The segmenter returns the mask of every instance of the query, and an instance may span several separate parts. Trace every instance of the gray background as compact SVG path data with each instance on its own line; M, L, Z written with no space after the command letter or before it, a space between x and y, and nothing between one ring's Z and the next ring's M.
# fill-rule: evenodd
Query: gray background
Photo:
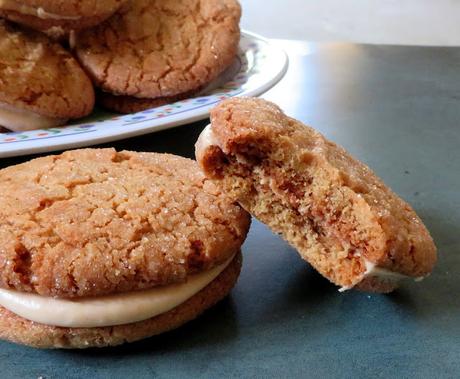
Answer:
M322 42L343 42L385 44L437 46L460 46L460 2L455 0L318 0L240 0L243 10L242 27L270 38L281 38Z
M301 260L294 250L255 221L243 250L245 259L242 275L231 296L196 320L173 332L119 348L87 351L40 351L0 342L0 376L7 378L39 377L58 378L234 377L405 378L456 378L460 376L460 302L459 298L460 236L460 89L460 48L385 47L347 44L325 45L286 43L291 59L290 70L285 79L265 96L281 105L291 115L309 123L373 168L393 189L412 204L432 233L439 250L439 262L433 275L422 283L404 283L401 289L390 295L375 295L352 291L342 294ZM206 123L202 122L163 132L108 145L120 149L164 151L192 157L194 140ZM17 163L27 158L0 160L1 166Z

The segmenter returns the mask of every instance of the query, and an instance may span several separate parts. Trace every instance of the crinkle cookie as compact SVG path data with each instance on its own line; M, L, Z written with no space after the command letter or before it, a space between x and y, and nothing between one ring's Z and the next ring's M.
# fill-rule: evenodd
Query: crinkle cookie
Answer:
M51 41L44 35L27 30L23 30L5 21L0 20L0 126L15 131L20 131L44 128L62 125L68 120L82 117L88 115L94 109L94 90L90 80L74 58L58 44Z
M342 148L327 140L315 130L285 115L275 104L259 99L231 99L223 102L211 112L211 125L204 131L196 145L197 160L208 177L213 179L232 199L236 200L248 211L286 239L309 262L324 276L344 290L355 287L366 291L389 292L395 289L401 279L408 278L420 279L431 273L436 260L436 248L429 233L412 208L392 191L366 166L354 158Z
M232 63L236 56L240 37L239 22L241 14L240 6L236 0L134 0L117 14L106 22L94 28L77 33L72 44L79 60L101 91L101 103L108 108L120 112L145 109L157 105L159 101L184 98L197 92L212 81Z
M213 183L205 178L194 161L171 155L150 153L117 152L112 149L87 149L67 152L61 155L45 157L0 170L0 337L11 341L44 348L78 348L114 345L143 338L172 329L192 319L227 295L237 280L241 264L240 248L249 229L250 217L239 205L234 203Z

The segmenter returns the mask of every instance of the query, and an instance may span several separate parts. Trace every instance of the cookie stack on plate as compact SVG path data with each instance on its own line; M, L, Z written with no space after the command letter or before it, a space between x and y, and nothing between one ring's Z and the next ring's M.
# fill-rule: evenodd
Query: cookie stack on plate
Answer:
M61 2L33 0L20 1L7 0L0 3L0 32L0 125L15 132L64 125L68 120L84 117L92 112L96 100L107 109L122 113L136 112L192 96L206 87L231 65L237 53L240 35L239 24L241 10L237 0L180 0L172 2L165 0L110 0L97 2L86 0Z

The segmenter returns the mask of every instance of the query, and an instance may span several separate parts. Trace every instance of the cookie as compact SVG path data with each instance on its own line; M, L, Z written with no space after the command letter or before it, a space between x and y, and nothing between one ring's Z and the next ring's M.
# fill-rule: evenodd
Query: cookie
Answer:
M166 154L121 152L110 149L86 149L67 152L61 155L44 157L0 171L0 303L20 318L51 326L37 326L37 336L25 337L20 329L29 324L23 319L16 332L0 331L4 337L38 346L48 346L63 333L70 333L68 345L82 347L84 336L88 336L88 346L114 344L118 341L138 339L143 332L148 336L177 325L193 317L228 292L231 284L221 286L219 276L224 274L227 267L235 273L237 263L233 264L248 231L250 219L247 213L234 203L214 184L205 178L194 161ZM140 309L139 306L124 306L135 301L137 295L147 296L152 290L170 291L177 285L192 285L192 277L210 275L215 269L220 269L201 290L213 283L221 290L209 296L209 303L190 297L193 304L168 324L168 318L152 319L150 309L137 320L138 315L122 316L128 309ZM110 312L106 324L100 325L101 317L97 311L96 323L81 324L77 316L79 311L72 311L69 323L62 326L59 321L67 319L68 302L76 302L91 309L82 312L87 320L94 307L88 302L95 297L104 301L104 307L109 313L110 306L105 303L110 296L114 297L127 296L129 301L119 310ZM51 309L56 316L62 308L65 315L55 320L48 314L30 320L29 314L16 307L21 296L32 296L26 303L35 303L39 309ZM130 327L121 328L120 336L111 341L107 327L134 323L132 339L128 335ZM0 315L1 323L20 322L5 311ZM57 299L65 302L47 306L39 304L47 299ZM56 327L70 328L73 332L64 332ZM161 301L149 298L148 305ZM121 319L111 320L112 315L120 315ZM86 331L95 327L103 329ZM49 339L43 336L49 332Z
M4 21L0 20L0 83L0 125L10 130L19 131L57 126L65 124L67 120L79 118L88 115L94 107L94 90L90 80L73 57L58 44L51 41L44 35L27 30L23 30Z
M366 166L355 159L342 148L329 141L313 129L285 115L276 105L260 99L231 99L223 102L211 112L211 126L204 131L196 145L197 160L208 177L212 178L232 199L236 200L248 211L278 233L299 251L300 255L324 276L344 290L356 287L362 290L380 292L389 292L395 289L402 278L422 279L431 272L436 260L436 248L429 233L413 209L393 192Z
M127 114L132 113L140 112L144 110L174 103L184 99L190 98L198 94L202 88L197 89L177 95L168 97L163 97L152 99L144 99L127 96L119 96L108 93L107 92L99 91L97 95L97 102L103 107L111 110L115 112Z
M0 16L40 31L56 33L56 27L63 32L67 32L71 30L78 30L94 26L104 21L116 12L128 0L68 0L64 1L46 0L2 0L0 3Z
M135 110L142 110L156 103L157 99L174 98L182 98L188 94L197 92L212 81L232 63L236 56L240 37L239 24L241 10L237 0L178 0L173 2L165 0L134 0L117 14L103 24L76 34L72 44L77 57L94 82L101 90L110 94L103 103L107 108L119 111L131 110L135 103ZM120 96L115 98L111 95Z

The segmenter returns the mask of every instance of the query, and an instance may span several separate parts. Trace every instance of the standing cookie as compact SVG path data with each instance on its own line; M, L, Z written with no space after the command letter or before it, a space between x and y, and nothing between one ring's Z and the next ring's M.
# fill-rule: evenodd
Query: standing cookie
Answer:
M77 30L97 25L109 17L119 9L128 0L62 0L58 1L54 0L0 0L0 16L38 30L43 31L58 29L64 31Z
M422 278L430 273L436 261L436 249L430 234L412 208L387 187L369 168L352 157L342 148L327 140L313 129L283 114L276 105L260 99L232 99L222 103L211 112L212 125L204 131L197 144L197 159L206 174L215 180L229 196L236 200L247 210L282 236L296 248L304 259L311 263L321 274L344 289L356 287L363 290L382 292L389 292L396 288L401 278Z
M238 278L241 265L240 249L249 228L250 217L200 172L196 162L176 156L151 153L117 152L113 149L69 151L61 155L44 157L0 171L0 337L11 341L44 348L80 348L115 345L148 337L177 327L194 318L228 294Z
M0 20L0 126L15 131L20 131L44 128L62 125L68 120L82 117L90 114L94 106L94 90L91 82L74 58L58 44L51 41L44 35L30 31L25 31L4 21Z
M119 13L103 24L91 29L78 33L73 44L78 58L97 86L102 89L101 103L110 109L121 112L133 112L155 106L163 102L183 98L197 92L212 81L231 64L236 55L240 37L239 24L241 10L237 0L133 0L130 7L125 7Z

